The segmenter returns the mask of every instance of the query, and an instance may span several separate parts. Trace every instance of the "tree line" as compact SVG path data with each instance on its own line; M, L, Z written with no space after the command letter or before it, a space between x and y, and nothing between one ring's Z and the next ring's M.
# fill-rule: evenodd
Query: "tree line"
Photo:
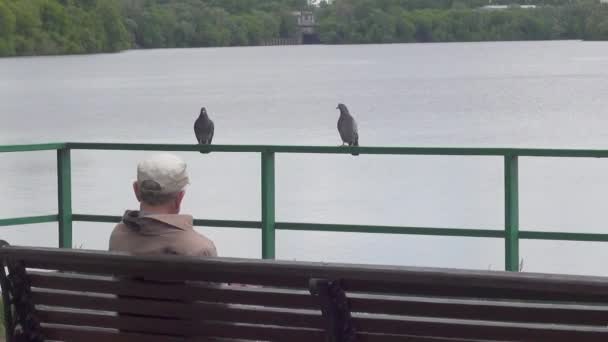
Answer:
M296 35L296 18L291 14L294 10L306 7L307 0L181 0L177 1L149 0L125 0L124 7L125 22L131 34L134 46L145 48L226 46L260 45L266 41L275 38L288 38Z
M537 7L533 9L513 7L502 10L479 9L488 1L470 0L424 0L426 5L417 0L337 0L330 5L321 6L319 10L319 30L322 42L328 44L394 43L413 42L499 41L510 40L540 40L571 39L608 40L608 5L601 5L599 1L583 0L554 0L536 1ZM519 2L494 0L493 4L513 4ZM521 4L530 4L530 1L519 1Z
M0 56L62 54L90 53L118 51L132 47L128 32L125 26L120 2L116 0L0 0Z
M537 0L535 9L510 8L505 10L481 10L481 6L489 4L487 0L336 0L330 3L323 2L317 7L309 7L306 0L0 0L0 56L64 54L111 52L132 48L154 48L258 45L275 38L294 38L297 34L297 23L292 11L304 9L314 10L317 18L319 37L322 43L329 44L476 41L507 40L577 39L608 40L608 6L599 4L598 0ZM530 0L494 0L492 4L531 4Z

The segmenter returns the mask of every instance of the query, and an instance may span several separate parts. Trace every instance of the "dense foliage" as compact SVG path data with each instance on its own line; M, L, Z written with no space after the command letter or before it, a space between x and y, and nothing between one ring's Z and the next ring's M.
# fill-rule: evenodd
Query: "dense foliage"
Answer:
M131 44L128 32L124 24L119 0L0 0L0 56L81 53L108 52L129 48Z
M511 8L504 10L483 10L478 8L489 2L481 0L337 0L330 5L323 6L319 11L321 41L330 44L357 43L436 42L471 41L574 39L608 39L608 6L599 4L599 1L583 0L549 0L533 2L539 6L534 9ZM493 4L514 4L518 1L506 1L494 0ZM530 4L532 1L519 1L523 4Z
M293 38L297 32L297 23L292 11L307 7L307 0L0 0L0 56L108 52L136 47L145 48L256 45L275 38ZM321 42L329 44L509 40L572 39L608 39L608 5L599 5L599 0L493 0L492 4L537 4L537 9L480 10L481 6L488 4L488 0L336 0L329 4L323 3L315 9Z
M273 38L286 38L295 36L296 30L296 19L290 12L306 6L306 0L181 0L177 1L149 0L124 0L125 19L128 27L133 36L133 41L136 46L147 48L180 47L224 46L258 45Z

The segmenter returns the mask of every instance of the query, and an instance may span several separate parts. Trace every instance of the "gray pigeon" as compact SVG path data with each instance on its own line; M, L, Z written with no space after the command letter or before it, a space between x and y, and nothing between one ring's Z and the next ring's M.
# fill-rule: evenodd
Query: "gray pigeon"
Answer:
M196 120L194 124L194 130L196 138L199 144L206 145L211 145L214 134L214 125L213 121L209 117L205 107L202 107L199 116ZM209 153L207 152L200 152L203 153Z
M336 108L340 110L340 116L337 125L338 131L343 142L342 146L347 143L350 146L359 146L359 140L357 124L354 118L350 114L346 106L340 103ZM359 154L355 152L351 154L355 156Z

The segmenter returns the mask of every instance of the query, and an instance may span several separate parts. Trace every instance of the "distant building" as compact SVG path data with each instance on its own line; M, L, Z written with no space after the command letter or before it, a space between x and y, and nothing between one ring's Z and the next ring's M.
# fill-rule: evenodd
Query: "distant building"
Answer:
M482 6L481 9L486 10L502 10L507 9L510 7L507 5L484 5L486 6Z
M515 8L528 9L533 9L537 8L537 5L523 5L514 4L510 5L486 5L481 7L480 9L485 10L503 10ZM608 0L600 0L603 1L607 1L608 3Z
M308 11L302 10L304 11L295 11L291 13L297 18L297 22L298 26L302 33L309 34L313 34L315 31L316 22L315 17L312 11Z
M316 29L317 25L313 11L307 10L301 10L292 12L292 16L296 17L297 23L297 31L298 40L300 44L314 44L319 43L319 39L318 34Z

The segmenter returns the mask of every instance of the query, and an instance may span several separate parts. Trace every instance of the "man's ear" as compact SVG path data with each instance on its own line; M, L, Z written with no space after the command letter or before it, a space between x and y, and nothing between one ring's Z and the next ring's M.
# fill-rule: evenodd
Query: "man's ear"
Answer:
M179 213L181 208L181 204L185 194L185 190L184 192L183 190L179 192L175 198L174 203L177 213Z
M139 186L136 180L135 182L134 180L133 185L133 189L136 197L139 203L140 201L141 203L141 198L139 188Z

